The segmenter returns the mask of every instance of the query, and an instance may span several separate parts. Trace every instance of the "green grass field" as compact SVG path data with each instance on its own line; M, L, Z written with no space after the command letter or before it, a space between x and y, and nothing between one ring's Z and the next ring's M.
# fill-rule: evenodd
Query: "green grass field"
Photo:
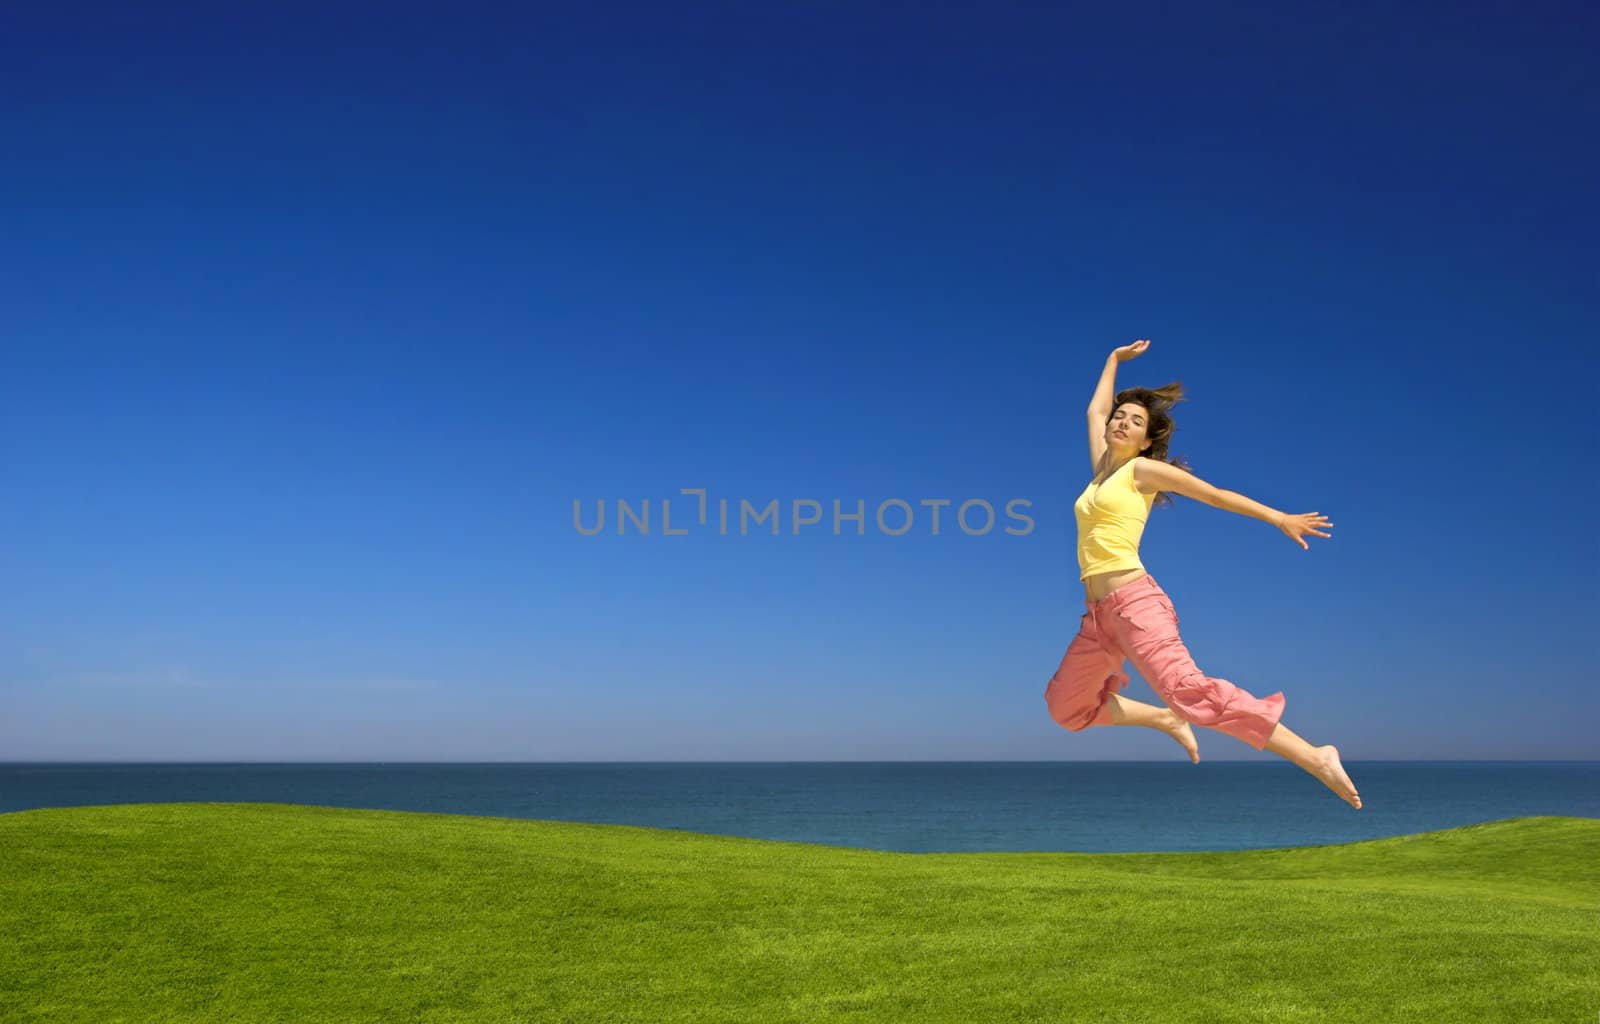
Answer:
M775 1022L1249 1022L1600 1022L1600 819L1539 817L1347 845L1222 853L1130 854L898 854L625 827L272 804L186 803L30 810L0 816L0 1021L193 1021Z

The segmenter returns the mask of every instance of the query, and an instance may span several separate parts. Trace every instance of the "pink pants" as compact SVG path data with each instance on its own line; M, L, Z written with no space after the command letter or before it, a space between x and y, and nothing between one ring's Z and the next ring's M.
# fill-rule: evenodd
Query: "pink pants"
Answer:
M1215 729L1261 751L1282 715L1286 698L1279 692L1261 699L1223 679L1206 676L1196 665L1178 634L1178 619L1170 599L1148 574L1120 587L1099 601L1088 603L1078 634L1073 638L1044 694L1052 719L1071 732L1111 723L1110 697L1129 684L1123 661L1130 660L1167 707L1191 724Z

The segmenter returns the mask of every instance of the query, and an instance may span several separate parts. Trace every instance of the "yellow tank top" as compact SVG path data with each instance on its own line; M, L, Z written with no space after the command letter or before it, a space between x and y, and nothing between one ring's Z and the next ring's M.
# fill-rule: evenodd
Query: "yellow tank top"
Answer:
M1075 503L1074 507L1078 528L1078 559L1080 567L1080 580L1096 574L1121 570L1144 568L1137 554L1142 533L1156 495L1142 493L1136 486L1133 470L1134 458L1122 465L1097 486L1092 479Z

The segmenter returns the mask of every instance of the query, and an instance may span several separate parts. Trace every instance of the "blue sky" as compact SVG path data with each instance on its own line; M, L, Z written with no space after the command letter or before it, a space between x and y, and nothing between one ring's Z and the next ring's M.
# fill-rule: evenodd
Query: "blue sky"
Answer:
M1118 385L1186 383L1174 446L1203 478L1284 510L1328 513L1335 535L1304 552L1268 525L1185 500L1153 512L1142 547L1202 668L1261 695L1283 690L1290 727L1353 758L1595 758L1599 700L1593 654L1596 468L1585 420L1596 368L1596 81L1579 5L1199 6L590 5L543 8L56 6L8 12L0 39L7 135L0 204L0 760L897 760L1182 758L1175 743L1146 729L1060 730L1041 697L1083 609L1070 504L1090 474L1081 412L1112 346L1152 338ZM716 500L780 503L782 534L716 531ZM894 498L919 509L903 537L878 532L871 510ZM953 506L978 498L1001 514L989 534L955 528ZM617 500L651 504L652 533L616 533ZM1202 729L1204 759L1273 759ZM865 536L831 530L832 501L866 506ZM584 537L572 516L605 500L609 530ZM793 500L821 502L824 523L791 532ZM707 490L712 524L694 525L684 487ZM1028 533L1004 533L1011 500L1027 501ZM936 536L923 501L951 500ZM661 535L662 500L688 535Z

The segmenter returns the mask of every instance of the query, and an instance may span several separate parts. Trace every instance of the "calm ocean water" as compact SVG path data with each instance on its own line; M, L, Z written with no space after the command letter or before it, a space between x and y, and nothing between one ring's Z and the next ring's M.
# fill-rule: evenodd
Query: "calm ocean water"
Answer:
M986 762L371 764L0 764L0 814L35 808L159 802L264 802L622 824L893 851L1196 851L1329 844L1447 828L1530 814L1600 817L1600 762L1436 762L1354 761L1345 764L1366 805L1357 812L1291 764L1248 762Z

